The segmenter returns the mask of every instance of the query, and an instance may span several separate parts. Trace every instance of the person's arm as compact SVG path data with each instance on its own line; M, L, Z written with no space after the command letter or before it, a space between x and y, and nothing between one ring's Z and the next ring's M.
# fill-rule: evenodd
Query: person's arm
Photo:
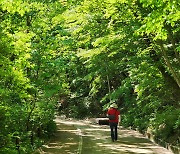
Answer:
M108 116L109 108L106 114L106 117L108 117Z
M118 116L118 126L120 126L121 120L121 116L119 114Z

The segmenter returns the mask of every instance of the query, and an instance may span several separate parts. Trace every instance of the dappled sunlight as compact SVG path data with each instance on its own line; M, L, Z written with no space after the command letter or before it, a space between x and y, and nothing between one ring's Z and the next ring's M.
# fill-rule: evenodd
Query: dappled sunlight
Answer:
M58 126L58 129L54 136L51 140L49 144L47 145L43 145L41 149L42 153L53 154L73 154L77 151L79 143L79 131L71 125L61 124L63 123L58 123L57 128Z
M153 150L143 149L142 149L137 146L131 146L133 145L129 146L125 144L112 144L114 145L110 144L104 144L106 145L99 143L99 147L100 146L107 149L116 151L121 152L127 152L128 151L134 153L139 153L150 154L155 153L151 151Z
M80 122L67 121L63 121L65 122L62 122L62 124L71 125L81 125L79 126L83 125L81 126L85 125L87 125Z
M67 132L72 133L78 135L79 135L79 131L77 130L58 130L57 132L63 133ZM70 138L69 137L69 139L70 139Z
M126 130L121 127L120 131L121 133L124 137L127 136L132 136L142 138L143 136L142 134L138 133L136 132L138 131L132 130ZM144 138L145 138L146 137L144 137Z
M118 130L118 141L114 142L111 141L110 133L110 129L109 126L105 126L89 123L91 122L75 121L76 120L69 121L58 119L57 121L56 119L58 129L55 135L55 136L48 145L44 145L42 148L43 152L47 153L48 154L73 154L81 152L80 154L162 154L172 154L172 153L163 148L158 146L150 141L141 134L133 130L127 130L121 127Z
M54 120L59 123L60 121L61 124L72 125L76 125L83 126L87 124L85 123L83 123L79 121L72 121L68 120L70 121L66 120L63 121L59 119Z
M77 130L73 130L61 129L62 130L57 130L57 132L77 132Z
M106 127L106 129L97 128L99 129L89 128L88 129L84 129L84 130L89 131L109 131Z

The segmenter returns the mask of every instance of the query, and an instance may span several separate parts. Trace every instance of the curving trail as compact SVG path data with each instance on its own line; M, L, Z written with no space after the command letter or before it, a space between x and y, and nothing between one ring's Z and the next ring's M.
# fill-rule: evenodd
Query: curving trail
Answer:
M117 142L112 142L110 138L110 131L109 126L101 126L96 124L89 121L82 121L68 120L57 118L56 121L58 128L54 138L52 139L48 145L44 145L39 151L38 153L43 154L172 154L172 152L168 151L168 150L153 143L146 138L142 135L135 131L131 130L123 129L122 127L118 129L119 137Z

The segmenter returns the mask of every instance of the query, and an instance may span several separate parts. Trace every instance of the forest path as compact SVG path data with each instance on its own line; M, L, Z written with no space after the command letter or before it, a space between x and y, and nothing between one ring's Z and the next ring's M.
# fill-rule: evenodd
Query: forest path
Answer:
M52 139L48 145L44 145L41 149L41 154L173 154L166 149L155 144L150 141L141 134L137 132L132 130L128 130L121 127L118 130L118 141L112 143L110 136L110 131L109 126L98 125L89 121L64 120L56 117L56 121L58 129L56 133L54 138Z

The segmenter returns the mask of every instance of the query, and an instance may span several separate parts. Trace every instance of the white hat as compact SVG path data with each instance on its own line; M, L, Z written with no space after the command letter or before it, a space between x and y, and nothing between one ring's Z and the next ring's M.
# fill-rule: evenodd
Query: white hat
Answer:
M109 106L112 108L118 108L117 104L114 103Z

